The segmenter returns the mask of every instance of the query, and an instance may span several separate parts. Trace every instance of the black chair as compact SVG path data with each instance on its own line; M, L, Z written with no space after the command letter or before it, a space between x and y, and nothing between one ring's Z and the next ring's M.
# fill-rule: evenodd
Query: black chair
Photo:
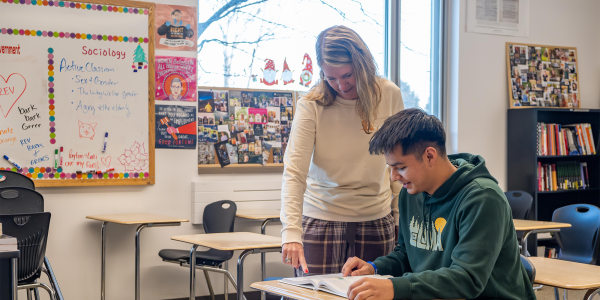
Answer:
M51 299L55 299L55 294L52 288L42 283L37 282L41 274L44 261L47 242L51 214L47 212L40 212L40 213L0 215L0 221L3 225L3 233L17 238L17 244L21 254L18 260L17 272L18 282L18 289L24 289L28 290L28 299L30 299L30 291L37 288L44 288L49 294ZM38 300L39 295L35 294Z
M532 205L533 201L533 197L529 193L522 191L506 191L505 194L511 208L512 214L514 219L522 219L524 220L528 218Z
M0 170L0 174L5 179L0 182L0 214L38 213L44 211L44 201L43 196L34 190L35 187L32 180L21 174L10 171ZM56 300L64 300L59 286L47 256L44 260L45 267L41 270L48 276L52 289L55 291ZM34 291L36 297L38 297L37 288Z
M593 205L583 204L575 204L556 209L553 214L552 221L555 222L569 223L573 227L563 228L556 234L557 240L561 250L558 259L580 263L596 265L597 257L600 244L598 240L598 235L600 228L600 208ZM558 291L555 287L555 297L558 300Z
M35 191L35 186L33 181L29 178L21 174L12 171L4 170L0 170L0 175L4 176L0 183L0 187L21 187L28 188Z
M520 258L521 262L525 268L526 272L532 286L533 286L536 274L536 270L534 265L533 264L526 256L522 255L520 255Z
M216 272L225 274L225 284L224 292L226 299L228 294L228 287L227 278L231 281L234 287L237 289L237 285L235 280L228 270L228 262L233 256L233 251L225 251L210 249L207 251L196 251L196 268L203 270L212 300L216 299L208 273L208 271ZM222 200L210 204L205 207L203 215L203 225L205 233L214 233L233 232L237 207L234 201L227 200ZM190 250L167 249L163 249L158 254L165 262L176 263L181 266L189 268Z

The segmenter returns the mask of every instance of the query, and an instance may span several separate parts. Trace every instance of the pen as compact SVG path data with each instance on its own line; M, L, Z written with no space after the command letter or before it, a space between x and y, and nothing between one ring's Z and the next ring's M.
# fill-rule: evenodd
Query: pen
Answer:
M61 166L62 168L63 160L63 147L60 147L60 155L59 166Z
M15 161L11 159L6 155L2 156L8 161L9 161L9 163L13 164L17 169L21 169L21 168Z
M105 173L109 172L114 171L114 168L109 168L107 169L101 170L97 170L96 173L98 174Z
M58 169L58 149L55 149L55 156L54 165L54 169Z
M107 146L107 142L108 132L105 133L105 134L103 147L102 152L105 152Z

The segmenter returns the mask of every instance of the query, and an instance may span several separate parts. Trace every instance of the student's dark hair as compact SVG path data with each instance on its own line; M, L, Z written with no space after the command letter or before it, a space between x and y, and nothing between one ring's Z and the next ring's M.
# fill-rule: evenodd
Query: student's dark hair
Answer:
M170 14L173 15L176 13L181 13L179 14L183 13L178 9L175 10Z
M445 131L441 122L437 117L428 114L421 109L417 108L413 108L403 110L388 118L381 127L371 138L369 148L369 152L374 155L390 154L400 145L403 155L413 154L420 162L422 153L429 147L435 147L439 154L445 156L446 154L446 149L445 145L446 139Z

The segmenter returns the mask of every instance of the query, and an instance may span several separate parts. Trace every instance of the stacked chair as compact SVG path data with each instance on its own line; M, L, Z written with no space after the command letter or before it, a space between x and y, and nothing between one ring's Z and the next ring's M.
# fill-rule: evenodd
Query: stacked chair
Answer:
M0 170L2 177L0 184L0 220L3 225L3 233L17 238L18 248L21 254L18 260L18 289L27 289L27 300L32 298L39 299L38 288L42 288L49 292L51 300L64 300L57 281L48 259L45 255L50 222L50 213L44 211L44 200L41 194L35 191L35 187L33 181L25 176L11 171ZM37 282L43 272L48 276L50 287L42 283Z

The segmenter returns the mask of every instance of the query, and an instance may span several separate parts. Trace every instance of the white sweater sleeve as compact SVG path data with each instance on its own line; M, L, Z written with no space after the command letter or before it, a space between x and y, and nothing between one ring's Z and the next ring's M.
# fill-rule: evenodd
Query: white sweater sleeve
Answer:
M285 153L281 200L281 211L280 218L283 225L282 234L282 240L284 244L293 242L302 243L302 215L304 196L307 185L307 177L312 156L314 150L317 124L316 109L314 103L309 103L301 99L297 104L288 146Z

